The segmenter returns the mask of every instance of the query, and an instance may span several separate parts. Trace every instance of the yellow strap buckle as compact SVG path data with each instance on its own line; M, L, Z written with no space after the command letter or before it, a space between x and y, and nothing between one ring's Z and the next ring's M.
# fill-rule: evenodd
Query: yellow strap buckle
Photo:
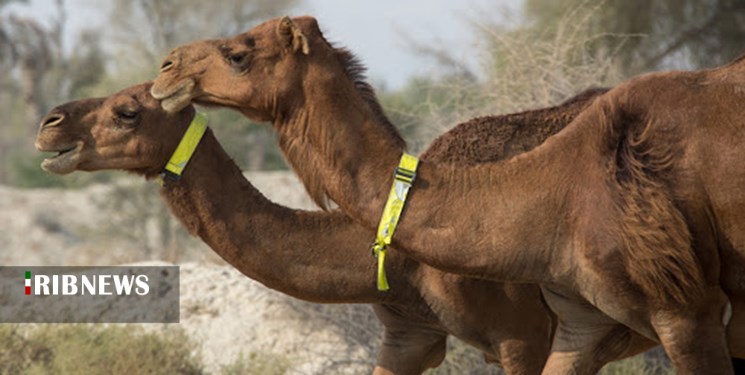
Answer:
M203 114L196 112L194 117L177 147L159 177L160 184L163 185L166 179L174 180L178 180L181 176L186 166L193 155L207 128L207 119Z
M387 248L390 244L397 225L404 207L409 190L415 180L419 159L404 152L395 171L394 179L388 199L384 208L378 228L376 240L372 245L372 251L374 256L378 258L377 283L378 290L383 291L389 290L389 286L387 280L384 267L385 255Z

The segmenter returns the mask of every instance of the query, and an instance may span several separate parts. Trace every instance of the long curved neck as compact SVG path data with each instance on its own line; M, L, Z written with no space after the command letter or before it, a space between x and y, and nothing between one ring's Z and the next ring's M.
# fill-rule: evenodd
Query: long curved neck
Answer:
M394 301L410 292L408 280L402 279L414 271L405 269L414 263L401 257L391 259L389 272L395 287L389 292L383 293L376 291L375 276L375 260L370 256L369 245L374 234L352 223L339 213L310 212L285 208L269 201L245 179L240 170L219 145L209 129L179 181L168 181L161 192L173 212L183 223L191 233L198 236L225 260L244 274L272 288L301 299L317 302L344 303L348 302L379 303Z
M492 279L534 282L551 282L551 263L563 261L554 257L555 251L569 240L558 234L566 232L568 209L566 202L572 188L571 168L582 158L580 132L566 132L563 137L556 137L534 151L504 162L471 167L423 162L393 242L416 259L444 270ZM372 230L377 226L402 148L394 142L354 88L353 82L327 81L307 82L314 95L307 95L303 106L274 123L280 135L280 142L294 167L308 185L322 184L325 192L345 212Z
M278 133L280 148L314 200L324 208L326 195L339 203L345 200L337 196L342 193L349 198L375 196L377 200L384 200L386 196L378 195L378 188L368 189L367 184L376 184L382 175L392 176L391 164L396 164L405 147L405 143L382 113L378 113L369 103L371 99L366 99L346 74L307 74L315 78L306 80L304 105L296 106L275 120L273 124ZM370 212L346 212L354 217L370 214ZM358 207L352 206L344 209L354 210Z

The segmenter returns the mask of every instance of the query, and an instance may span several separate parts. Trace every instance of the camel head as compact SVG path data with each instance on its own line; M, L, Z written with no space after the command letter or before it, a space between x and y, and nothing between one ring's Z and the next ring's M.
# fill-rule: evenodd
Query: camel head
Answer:
M58 153L42 162L42 169L55 174L67 174L77 170L93 171L109 169L126 170L151 177L161 172L195 114L192 106L188 106L171 115L162 109L159 102L149 94L151 83L145 83L125 89L108 97L72 101L57 107L42 119L36 141L36 147L39 151Z
M310 17L289 18L284 17L265 22L246 32L227 39L207 40L181 46L171 52L164 61L151 90L153 97L162 100L163 109L170 112L177 111L192 102L203 105L213 105L238 109L248 117L258 121L271 121L289 105L303 100L301 89L303 76L311 65L320 66L337 63L331 54L333 50L324 39L314 18Z

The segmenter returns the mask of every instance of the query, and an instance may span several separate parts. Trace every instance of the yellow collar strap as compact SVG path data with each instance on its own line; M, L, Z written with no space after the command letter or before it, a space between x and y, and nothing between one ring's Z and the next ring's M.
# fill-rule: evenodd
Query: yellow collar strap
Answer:
M378 228L376 239L372 246L373 255L378 257L378 267L377 286L379 291L387 291L389 287L385 273L384 264L386 249L390 244L397 225L405 204L408 192L415 179L419 160L415 157L404 152L401 157L399 164L395 171L393 184L388 199L384 208Z
M161 186L166 179L177 180L181 177L184 169L193 155L207 128L207 120L205 116L199 112L195 112L195 115L176 149L169 160L160 176Z

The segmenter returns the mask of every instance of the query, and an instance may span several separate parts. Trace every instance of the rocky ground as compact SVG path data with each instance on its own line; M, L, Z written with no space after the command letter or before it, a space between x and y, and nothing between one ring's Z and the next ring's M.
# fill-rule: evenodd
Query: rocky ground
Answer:
M162 207L153 210L152 205L161 205L154 182L126 178L113 185L98 185L72 190L48 189L21 190L0 186L0 264L8 266L57 265L115 265L129 263L161 264L164 255L176 260L181 272L181 289L180 326L199 344L203 361L212 372L242 356L246 358L257 357L286 362L299 373L367 373L372 368L379 339L380 326L368 305L320 305L303 302L271 290L224 264L202 243L189 237L179 229L173 232L181 238L173 242L179 247L165 252L157 248L163 234L158 233L158 215L167 214ZM271 199L296 208L313 208L302 187L291 173L277 172L252 174L248 177ZM112 204L113 199L143 206L141 218L124 204ZM141 226L127 226L139 220L147 223ZM156 325L148 325L152 329L158 329ZM132 214L133 218L119 217ZM147 238L132 238L136 235Z

